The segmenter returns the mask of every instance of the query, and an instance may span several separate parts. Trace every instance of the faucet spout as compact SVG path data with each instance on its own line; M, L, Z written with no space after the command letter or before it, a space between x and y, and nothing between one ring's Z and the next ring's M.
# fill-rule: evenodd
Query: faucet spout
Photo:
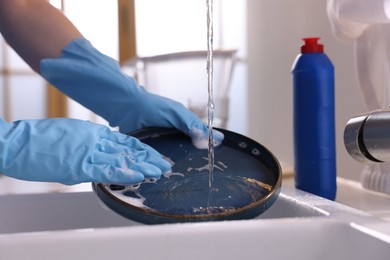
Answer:
M351 156L358 161L366 163L390 162L390 110L377 110L351 118L347 123L344 132L344 142L346 149Z

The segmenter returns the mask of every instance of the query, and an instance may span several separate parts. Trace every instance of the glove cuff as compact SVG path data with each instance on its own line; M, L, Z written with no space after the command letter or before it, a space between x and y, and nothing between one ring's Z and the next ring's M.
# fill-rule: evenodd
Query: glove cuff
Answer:
M9 152L8 150L10 141L8 140L12 139L11 133L14 126L14 124L7 122L1 118L0 119L0 172L4 174L5 174L6 166L8 163Z
M13 125L13 124L6 121L1 118L0 119L0 143L3 142L4 139L8 132L12 129ZM1 150L1 146L0 148Z

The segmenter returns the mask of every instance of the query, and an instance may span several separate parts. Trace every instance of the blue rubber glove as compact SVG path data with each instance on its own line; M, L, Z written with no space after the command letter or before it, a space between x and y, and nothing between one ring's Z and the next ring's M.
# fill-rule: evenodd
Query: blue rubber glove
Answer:
M146 127L175 127L191 137L193 141L200 139L208 140L208 128L201 120L179 103L169 99L149 93L137 85L135 80L122 73L119 64L114 60L98 51L84 38L78 38L67 45L58 59L43 59L40 64L40 73L51 83L64 93L108 121L110 125L114 127L119 126L120 132L126 133ZM214 139L217 146L223 139L223 134L213 130Z
M138 139L116 132L111 131L108 127L84 121L72 119L51 119L18 121L14 123L7 123L0 119L0 172L10 177L31 181L57 182L69 185L84 182L95 182L125 184L133 184L141 182L146 178L158 178L172 166L154 149L142 143Z

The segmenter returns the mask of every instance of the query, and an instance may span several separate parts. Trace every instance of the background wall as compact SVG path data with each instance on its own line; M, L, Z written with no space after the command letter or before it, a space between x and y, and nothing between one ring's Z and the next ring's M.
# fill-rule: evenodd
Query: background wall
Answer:
M336 126L338 175L352 179L359 179L362 165L353 160L346 152L343 143L343 133L346 122L353 116L366 111L361 98L361 94L358 88L354 65L352 44L343 44L332 35L326 12L326 0L274 0L270 1L264 0L247 0L248 20L248 101L249 135L271 149L281 161L287 164L293 164L292 115L292 95L290 70L295 58L299 52L303 37L319 36L325 47L325 51L332 61L335 67L336 87Z
M342 139L345 124L350 117L365 111L357 84L353 56L353 48L351 44L343 44L332 35L326 13L326 0L257 0L237 1L215 0L215 47L238 49L241 62L237 65L230 94L232 101L228 128L251 137L267 146L283 162L290 165L293 163L292 141L292 113L290 69L302 43L301 38L309 36L320 36L326 52L333 62L336 70L336 124L338 171L340 176L358 180L362 165L354 161L345 151ZM177 50L205 48L206 14L205 2L196 0L187 1L173 0L136 0L137 10L138 49L140 55L148 55ZM3 47L0 53L0 68L7 67L21 72L13 78L0 76L0 97L2 101L0 113L3 117L5 110L10 110L10 120L45 117L46 111L45 97L46 91L45 83L39 76L33 75L32 71L11 51L4 55L5 44L1 38L0 43ZM85 0L76 2L65 1L65 12L70 18L99 50L117 59L118 47L116 1L106 0L102 1ZM91 113L70 100L70 116L98 121ZM9 83L5 86L6 80L11 80L12 88Z
M0 34L0 117L6 120L12 121L20 119L40 118L46 114L46 92L47 88L44 80L28 67L25 63L6 43Z
M173 52L199 50L206 50L207 46L207 35L206 2L197 0L167 0L163 1L157 0L136 0L137 54L140 56L149 56ZM214 49L237 49L240 60L236 65L233 76L230 92L230 104L229 119L227 128L234 131L244 134L248 133L247 124L247 113L245 104L247 103L247 66L246 62L247 44L246 15L246 1L236 1L214 0ZM207 84L203 86L199 86L199 91L203 91L207 94ZM166 75L173 83L177 75ZM206 76L206 56L205 58L205 78Z

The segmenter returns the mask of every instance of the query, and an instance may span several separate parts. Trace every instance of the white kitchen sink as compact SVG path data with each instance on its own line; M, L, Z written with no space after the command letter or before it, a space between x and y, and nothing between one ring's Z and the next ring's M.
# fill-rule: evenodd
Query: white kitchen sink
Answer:
M72 193L62 193L0 196L0 259L110 259L114 258L135 259L316 259L390 259L390 223L366 213L292 188L284 187L276 203L267 211L258 218L250 220L154 225L143 225L126 219L103 207L96 196L92 192Z

